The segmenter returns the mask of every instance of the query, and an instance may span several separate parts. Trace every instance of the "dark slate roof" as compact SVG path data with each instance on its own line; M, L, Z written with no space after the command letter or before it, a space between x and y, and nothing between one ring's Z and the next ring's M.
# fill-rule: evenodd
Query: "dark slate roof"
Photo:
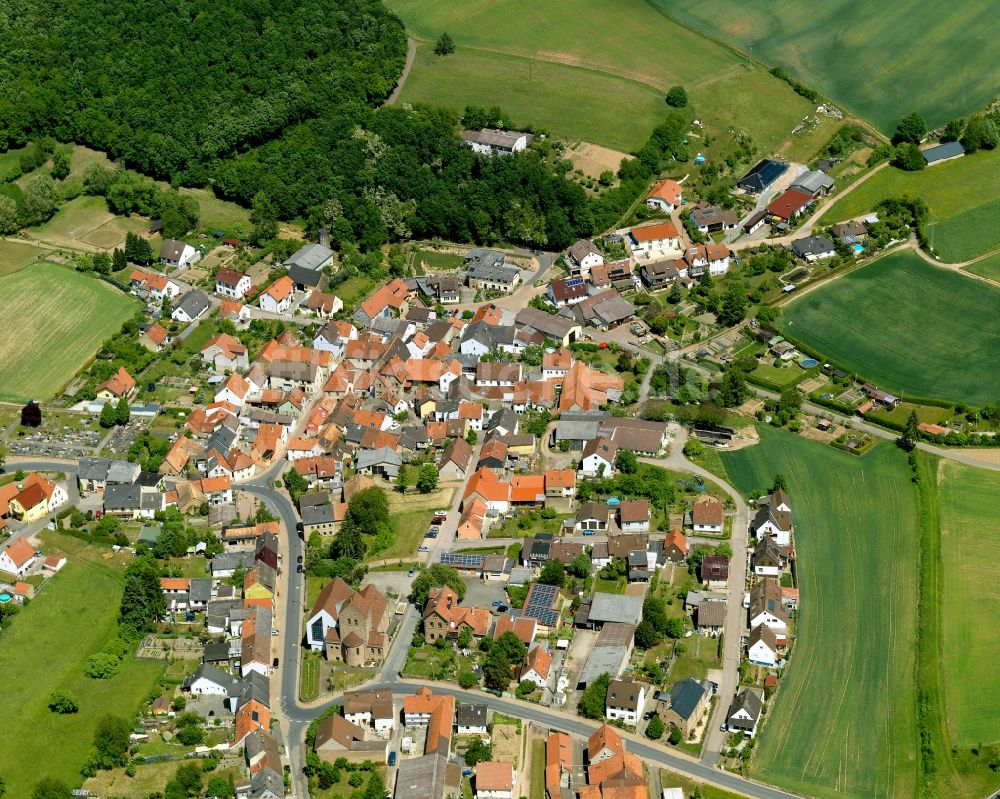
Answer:
M126 484L108 484L105 490L104 497L104 506L106 510L135 510L140 508L141 500L141 489L138 485Z
M701 682L689 677L673 685L670 691L670 706L680 717L686 720L690 718L695 709L706 693L712 691L707 682Z
M965 154L965 148L959 141L954 141L934 146L923 151L923 155L926 162L930 164L946 159Z
M826 236L820 235L815 235L794 241L791 245L793 250L799 255L803 257L810 255L817 255L834 251L834 244Z
M456 722L458 726L486 726L487 722L487 706L484 704L472 704L460 703L456 711Z
M730 707L726 718L730 720L729 723L734 726L746 725L752 728L753 724L759 719L762 710L763 704L759 695L754 691L745 687L742 691L736 694ZM733 716L741 710L746 711L751 717L753 721L749 723L744 720L733 720Z
M745 175L738 181L738 185L752 191L759 192L771 184L788 169L788 164L770 159L764 159L759 162Z
M209 308L210 304L208 296L202 291L196 289L189 292L185 295L177 306L175 310L183 310L189 317L193 319L197 318L201 315Z

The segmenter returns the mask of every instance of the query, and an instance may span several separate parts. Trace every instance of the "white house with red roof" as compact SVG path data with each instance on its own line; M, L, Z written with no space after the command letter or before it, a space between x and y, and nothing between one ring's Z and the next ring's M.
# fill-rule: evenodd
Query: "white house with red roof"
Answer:
M4 571L19 577L27 573L34 564L37 556L34 548L26 538L19 536L11 541L0 553L0 571Z

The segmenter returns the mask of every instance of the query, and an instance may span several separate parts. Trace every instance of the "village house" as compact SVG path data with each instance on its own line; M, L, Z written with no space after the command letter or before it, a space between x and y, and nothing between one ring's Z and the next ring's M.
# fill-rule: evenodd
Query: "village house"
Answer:
M761 194L789 169L788 164L771 159L762 159L753 168L737 181L737 186L749 194Z
M732 253L726 245L718 244L709 244L705 245L696 245L685 250L683 262L687 265L686 276L693 278L700 276L707 268L711 276L719 276L728 272Z
M305 304L305 308L315 316L324 319L328 319L343 309L343 301L336 295L314 289L310 294Z
M344 692L343 715L347 720L360 727L369 727L374 729L376 735L381 738L389 738L396 725L396 716L393 699L391 692L386 690L370 690L366 691L348 691Z
M184 268L198 261L201 256L200 252L185 242L168 238L163 241L159 256L159 263L179 268Z
M351 722L344 717L336 714L322 720L317 728L313 749L322 760L331 763L343 759L351 763L361 763L365 761L373 761L377 763L384 763L388 757L389 741L381 738L367 740L367 729Z
M515 774L512 762L489 762L480 762L475 768L475 799L512 799Z
M224 296L236 299L241 299L251 290L251 281L249 275L224 266L217 272L215 280L215 293Z
M155 322L144 330L140 336L139 341L145 348L153 352L160 352L168 346L172 342L172 338L169 333L159 322Z
M701 580L711 589L723 589L727 587L729 576L729 560L726 556L720 555L706 555L702 560L700 571Z
M286 313L290 308L294 289L294 284L291 278L286 275L275 280L260 296L258 302L260 310L276 314Z
M468 284L471 289L495 291L505 293L512 293L520 281L520 269L506 265L506 255L502 252L477 249L472 249L466 255L465 260Z
M202 361L212 365L216 372L222 372L249 369L249 364L246 347L240 341L225 333L219 333L208 340L201 350Z
M161 274L145 272L137 269L130 274L130 284L134 293L140 296L147 295L153 300L161 302L165 296L172 300L179 296L182 290L178 283Z
M712 691L710 683L706 680L700 681L690 677L673 684L667 697L661 706L660 715L665 724L678 728L686 740L690 738L704 717L709 707Z
M673 563L681 563L686 561L688 549L687 540L683 533L678 529L673 529L666 535L664 543L663 555L666 562Z
M774 667L777 661L778 645L777 637L773 629L764 624L760 624L752 629L747 644L747 656L749 661L757 666Z
M547 290L548 301L557 308L562 308L580 302L588 296L587 285L583 277L572 277L551 282Z
M691 513L692 529L697 533L722 534L724 521L724 506L720 500L710 495L703 495L697 499L693 505Z
M120 367L109 379L99 384L96 388L96 397L98 401L110 402L119 400L123 398L130 399L134 396L136 389L136 382L124 367Z
M645 199L647 207L660 210L665 213L671 213L679 207L683 202L682 196L683 188L678 182L671 179L663 179L653 186Z
M664 222L655 224L632 228L628 234L627 241L633 256L638 259L649 259L655 254L668 254L672 252L679 252L681 248L681 241L678 231L672 222Z
M35 564L38 555L26 538L19 536L10 541L0 552L0 570L19 577L28 573Z
M194 289L183 296L178 304L173 310L170 318L182 323L191 323L203 316L211 306L210 298L202 290Z
M791 242L791 249L797 256L810 263L835 257L836 251L833 242L825 236L817 234Z
M789 189L774 200L766 207L770 216L786 223L798 217L813 201L812 196L796 189Z
M728 232L735 229L739 223L739 217L735 211L720 208L703 202L699 204L689 212L689 217L695 228L701 233L705 235L717 232Z
M588 477L600 476L606 478L613 476L614 472L614 463L618 449L616 445L608 439L602 437L588 441L583 450L579 473Z
M565 260L570 275L587 278L593 268L604 264L604 257L593 241L581 239L572 245L567 252Z
M643 714L647 688L646 684L635 682L631 680L620 680L616 679L611 681L608 687L606 698L605 715L608 719L620 721L628 726L636 726Z
M487 608L461 607L456 593L448 586L437 588L432 588L423 612L423 630L426 641L433 644L440 637L456 637L467 627L475 637L480 638L488 634L492 618Z
M749 625L751 629L761 625L771 628L779 638L784 638L787 629L788 617L784 607L780 584L775 578L765 577L757 582L750 590Z
M736 693L727 713L726 720L727 731L731 733L741 733L750 738L755 737L758 723L761 717L763 706L763 701L757 689L750 687L744 687Z
M388 649L387 632L391 615L391 607L385 596L373 585L368 585L356 592L338 576L323 588L313 606L306 624L307 645L314 651L324 651L327 659L334 662L342 662L349 666L360 666L369 663L381 663Z
M808 170L799 174L790 184L790 188L808 195L814 199L826 196L829 194L834 185L834 180L822 171Z
M649 501L645 499L639 500L625 500L618 507L619 526L623 533L645 532L649 530L651 517Z

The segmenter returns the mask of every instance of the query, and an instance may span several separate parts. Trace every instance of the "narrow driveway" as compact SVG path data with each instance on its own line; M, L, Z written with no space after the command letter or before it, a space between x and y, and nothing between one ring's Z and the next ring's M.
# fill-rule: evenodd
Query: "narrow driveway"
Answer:
M715 709L709 723L701 760L703 764L715 766L727 736L720 729L738 687L738 671L742 653L741 641L746 625L746 613L742 606L747 574L749 509L740 492L717 476L684 457L683 447L688 435L683 427L675 426L672 450L668 457L661 459L639 458L644 462L674 470L691 472L723 488L729 495L735 506L732 534L729 540L733 553L730 563L730 570L726 620L724 630L723 674L719 687Z

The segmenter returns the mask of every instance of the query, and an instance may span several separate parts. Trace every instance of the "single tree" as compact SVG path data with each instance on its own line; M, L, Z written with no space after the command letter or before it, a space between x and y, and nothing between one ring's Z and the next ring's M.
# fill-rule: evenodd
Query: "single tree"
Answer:
M634 639L636 646L642 649L649 649L657 645L663 639L663 635L657 631L651 622L647 619L643 619L635 628Z
M117 423L117 416L115 408L110 402L106 402L102 408L99 418L99 423L102 428L107 429L112 429Z
M455 45L453 39L447 32L443 32L437 41L434 50L434 54L441 56L447 55L453 53L455 50Z
M526 662L527 648L525 645L512 631L508 630L499 636L493 644L491 651L498 649L503 652L508 662L516 667L522 665Z
M493 690L504 690L508 687L511 677L511 664L501 648L495 646L485 657L482 668L486 686Z
M117 425L123 426L129 423L130 417L130 407L128 401L124 396L119 401L115 409L115 420Z
M611 680L610 674L606 672L588 685L581 695L578 704L578 711L581 716L590 719L595 720L604 718L605 706L608 688Z
M69 155L66 150L60 149L53 154L52 161L53 165L51 174L54 179L62 180L69 176L71 167Z
M396 488L399 493L405 493L407 486L407 469L400 467L395 483Z
M926 162L922 152L916 144L908 142L903 142L896 146L892 160L892 164L898 168L907 171L920 171L926 167Z
M787 482L783 473L777 472L774 477L769 492L774 493L778 491L788 491Z
M473 739L467 748L464 757L466 765L473 766L481 762L488 762L492 757L492 745L484 742L483 739L477 737Z
M720 390L719 397L723 405L728 408L740 406L750 395L743 373L736 369L731 368L725 373Z
M19 221L17 205L14 200L6 196L0 195L0 234L8 234L16 232L20 226Z
M466 589L465 583L458 571L453 567L439 563L435 563L426 569L422 570L413 581L411 589L411 595L414 602L418 607L422 607L426 604L431 587L447 586L454 590L460 601L464 597Z
M749 303L743 284L739 281L734 281L727 289L723 295L717 315L718 322L723 326L730 327L744 320Z
M574 559L568 568L569 573L578 578L583 579L589 576L591 572L592 564L591 558L585 553L581 553Z
M462 689L467 690L478 684L478 679L473 671L466 669L459 672L458 677L458 683Z
M94 745L98 761L103 768L112 768L125 765L127 758L130 741L131 726L125 719L110 715L106 715L99 720L94 736Z
M615 458L615 466L619 472L630 475L638 472L639 463L636 454L632 451L623 449L618 452Z
M678 85L671 88L666 95L666 101L667 105L677 108L683 108L687 106L688 102L688 97L686 91L683 86Z
M112 255L112 271L119 272L123 270L127 267L127 261L124 250L120 248L114 248Z
M657 713L650 721L647 727L646 733L647 737L653 740L659 740L665 732L665 724Z
M672 726L668 739L671 744L675 746L679 744L683 741L683 735L679 727L676 726Z
M919 144L927 132L927 126L925 121L921 115L915 112L901 119L896 128L893 138L893 144L905 143Z
M565 568L561 562L554 560L548 560L542 568L539 577L539 582L548 585L558 586L560 587L564 584L565 576Z
M965 124L964 120L960 118L956 118L949 121L946 125L941 136L941 142L948 142L960 140L965 128Z
M919 440L919 420L915 411L912 410L906 421L901 437L897 440L897 444L903 449L908 452L913 450Z
M428 494L437 489L439 476L437 467L432 462L421 466L416 483L416 487L421 494Z

